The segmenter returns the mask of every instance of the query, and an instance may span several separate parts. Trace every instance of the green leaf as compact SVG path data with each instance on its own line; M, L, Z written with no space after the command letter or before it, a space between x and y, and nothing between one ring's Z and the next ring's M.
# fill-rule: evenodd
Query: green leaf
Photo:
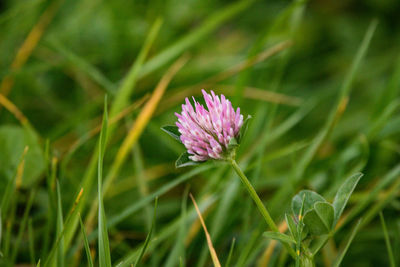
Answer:
M175 167L178 168L183 167L196 165L200 164L200 162L196 162L189 159L190 154L187 152L183 152L177 160L175 164Z
M21 186L24 188L28 188L39 179L45 169L45 162L44 155L36 135L31 130L23 128L19 126L11 125L0 126L0 180L4 181L13 179L15 174L15 169L20 161L21 154L27 145L29 149L24 159L25 160L24 169Z
M250 116L252 115L248 115L246 119L245 119L241 128L239 132L239 134L237 139L237 143L240 144L247 131L249 122L252 117Z
M264 232L263 235L264 237L280 241L286 243L295 243L295 240L291 237L282 233L277 232L267 231L268 232Z
M99 267L111 267L111 260L109 244L106 219L103 203L102 185L103 171L103 162L106 144L107 136L108 115L107 110L107 97L105 97L104 110L103 120L102 127L100 135L99 147L98 170L98 203L99 201L98 210L98 225L99 233L98 231L99 263Z
M292 237L296 240L298 240L298 237L297 226L292 216L288 214L285 214L285 219L288 226L289 230L292 235Z
M85 229L85 228L80 215L79 216L79 217L81 229L82 234L84 242L85 250L87 256L88 264L89 267L93 267L94 266L92 256L91 256L89 244Z
M305 213L303 221L308 230L311 235L320 235L327 234L331 231L334 215L334 210L332 205L327 202L323 201L321 202L317 202L314 204L314 208Z
M315 192L314 192L310 190L302 190L297 194L293 197L291 207L292 205L292 211L296 216L297 218L300 213L300 212L303 202L303 197L304 199L304 205L302 214L306 214L310 210L314 209L314 204L317 202L326 202L326 200L321 196Z
M324 224L327 228L327 229L331 230L333 225L334 217L334 209L332 205L330 203L326 202L318 202L314 204L314 208L316 212L321 219Z
M307 212L304 216L303 221L308 230L311 235L317 236L329 233L330 229L326 227L326 226L315 210L316 209L312 209Z
M161 127L161 129L172 137L179 142L181 142L180 137L181 134L178 129L180 129L176 126L172 125L168 125Z
M333 202L334 212L334 221L333 225L336 225L347 203L347 202L363 174L361 173L356 173L349 178L342 184L337 193Z

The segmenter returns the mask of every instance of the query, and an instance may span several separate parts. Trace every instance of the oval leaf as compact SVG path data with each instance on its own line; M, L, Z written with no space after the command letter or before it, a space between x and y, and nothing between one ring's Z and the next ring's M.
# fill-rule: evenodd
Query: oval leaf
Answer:
M30 130L18 126L10 125L4 125L0 127L0 181L6 181L14 178L15 171L25 147L28 145L29 149L24 159L25 160L24 169L21 186L25 188L29 187L39 179L45 168L45 161L43 153L36 134ZM4 186L1 182L0 186Z
M304 216L303 221L308 230L310 234L316 236L320 235L327 234L329 233L330 229L326 227L325 223L323 222L315 210L316 209L312 209L307 212Z
M357 173L346 179L346 180L341 186L338 191L333 202L334 214L334 224L335 226L340 217L347 203L347 202L363 174L361 173Z
M332 205L330 203L326 202L318 202L314 204L314 208L316 212L322 221L329 230L331 230L333 225L334 217L334 209Z

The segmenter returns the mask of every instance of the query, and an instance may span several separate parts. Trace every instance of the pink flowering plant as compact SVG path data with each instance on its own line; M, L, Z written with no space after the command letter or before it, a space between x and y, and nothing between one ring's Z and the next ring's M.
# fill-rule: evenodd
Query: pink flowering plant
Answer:
M202 90L207 109L193 98L194 108L187 97L182 107L182 113L176 113L178 120L175 126L164 126L162 129L184 145L187 150L180 156L176 162L176 167L181 167L198 164L205 161L210 160L222 161L230 163L236 172L258 208L261 214L273 232L279 234L279 231L271 216L248 179L235 160L236 150L240 144L246 131L248 122L251 117L250 115L244 120L239 108L235 110L230 102L224 95L218 96L211 90L211 95L204 90ZM288 242L282 241L291 256L295 258L296 254Z

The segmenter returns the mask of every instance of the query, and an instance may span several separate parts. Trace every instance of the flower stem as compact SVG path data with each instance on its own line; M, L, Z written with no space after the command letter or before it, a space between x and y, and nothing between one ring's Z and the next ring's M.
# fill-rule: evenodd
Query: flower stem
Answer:
M275 232L279 232L279 230L269 213L259 197L256 192L254 188L246 176L240 168L235 160L236 159L230 159L229 161L236 172L252 198L271 230ZM286 248L293 258L296 258L296 254L292 247L287 243L283 243L283 244Z

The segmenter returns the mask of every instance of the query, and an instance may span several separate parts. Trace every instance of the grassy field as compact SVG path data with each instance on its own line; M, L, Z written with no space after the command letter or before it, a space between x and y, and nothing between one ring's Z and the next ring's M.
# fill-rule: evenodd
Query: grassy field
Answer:
M111 0L6 0L0 2L0 266L298 266L396 266L400 264L400 22L398 18L400 2L395 0L341 1L257 1ZM247 131L236 151L237 173L228 162L210 161L199 165L176 168L175 161L186 148L165 133L160 127L175 124L185 98L193 96L202 103L202 88L226 95L245 117L251 115ZM246 175L262 202L257 206L243 184ZM320 200L321 211L309 200L311 195ZM308 210L313 212L317 219L304 218ZM324 218L328 218L329 229L321 229ZM261 212L263 203L273 223Z

